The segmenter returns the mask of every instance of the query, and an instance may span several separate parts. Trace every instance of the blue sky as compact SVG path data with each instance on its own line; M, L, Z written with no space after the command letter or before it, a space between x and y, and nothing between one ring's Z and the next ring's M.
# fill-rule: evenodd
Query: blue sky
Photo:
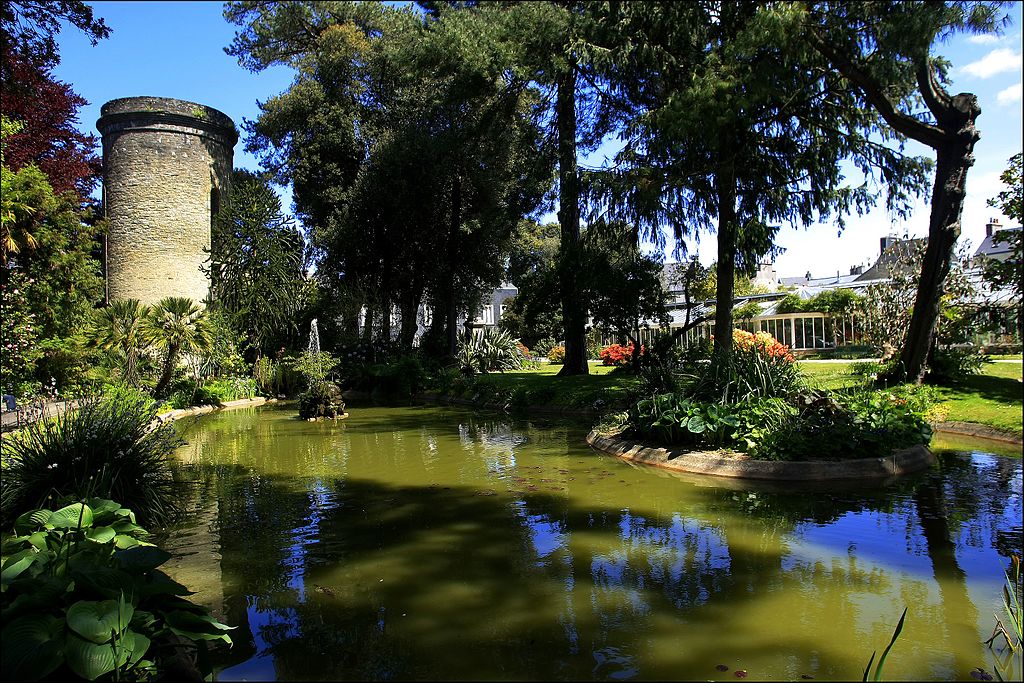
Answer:
M56 78L71 84L90 104L81 110L81 129L94 134L100 106L113 98L145 95L177 98L202 103L223 111L238 124L259 114L257 103L285 90L293 79L290 70L279 66L256 74L244 70L222 50L232 41L235 27L224 21L220 2L92 2L93 9L112 29L111 37L92 47L81 33L66 28L60 35L62 62L55 71ZM1011 222L985 203L1003 188L998 178L1010 156L1022 149L1021 58L1022 3L1016 3L1009 9L1012 22L1001 37L956 36L933 51L952 61L950 93L965 91L978 94L983 113L977 123L983 137L975 147L976 164L969 173L962 236L976 248L981 242L989 217L998 217L1004 225ZM928 205L921 200L909 221L894 223L881 208L864 217L851 217L843 234L837 237L835 226L825 224L798 230L783 228L778 241L787 251L775 260L779 276L802 275L809 270L815 277L848 271L850 266L872 261L878 254L879 238L892 232L922 237L927 233ZM705 265L714 260L715 240L712 233L703 237L696 249ZM235 150L235 166L256 170L258 163L239 143ZM585 160L598 165L613 142ZM933 156L931 150L911 142L911 152Z

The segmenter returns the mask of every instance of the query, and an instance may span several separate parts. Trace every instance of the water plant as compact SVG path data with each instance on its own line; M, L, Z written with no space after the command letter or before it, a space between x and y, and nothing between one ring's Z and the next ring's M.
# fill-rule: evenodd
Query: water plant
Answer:
M1011 571L1004 571L1005 583L1002 589L1002 593L1005 621L995 614L996 625L991 636L986 642L996 659L995 673L999 680L1012 680L1015 672L1018 679L1024 669L1024 614L1020 597L1021 589L1021 558L1014 554L1011 559ZM1002 636L1005 647L996 650L995 641Z
M36 509L21 513L0 546L0 583L3 620L1 672L4 680L66 679L74 675L87 680L150 680L173 665L193 667L197 679L213 673L202 655L192 662L193 655L205 653L207 643L221 641L230 645L229 627L212 618L206 609L185 599L192 592L157 568L171 556L148 541L148 532L136 523L135 513L111 500L92 498L54 510Z
M0 448L5 467L0 494L0 512L6 521L22 510L97 496L121 500L139 514L148 525L160 525L170 520L177 511L177 491L167 459L181 442L172 424L152 426L157 407L152 399L136 390L120 386L104 396L83 400L76 409L30 424L12 438L4 439Z
M881 681L882 677L885 660L902 631L907 611L906 606L889 642L878 661L872 674L871 667L877 651L873 651L865 669L863 674L862 681ZM869 680L869 674L871 674L871 678Z

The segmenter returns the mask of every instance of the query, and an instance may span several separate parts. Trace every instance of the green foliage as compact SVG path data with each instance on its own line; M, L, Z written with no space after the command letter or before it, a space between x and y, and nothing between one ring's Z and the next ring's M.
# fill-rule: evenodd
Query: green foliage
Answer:
M928 382L941 385L948 385L963 381L966 377L979 374L985 364L991 362L989 358L974 348L951 347L936 348L933 352L926 378Z
M262 395L272 397L276 396L280 393L281 385L282 363L265 356L262 356L253 364L252 373L258 392Z
M140 380L139 368L140 358L145 351L148 341L146 337L146 321L150 313L150 308L136 299L114 300L110 305L95 311L92 324L87 331L87 337L92 345L111 354L120 365L122 382L132 386L137 386Z
M181 355L200 355L210 352L213 341L205 310L192 300L184 297L166 297L158 301L150 310L144 323L144 336L149 343L164 353L163 369L154 391L156 397L161 398L170 382Z
M1002 599L1006 624L997 615L993 635L985 642L996 657L995 671L1000 681L1013 680L1014 674L1018 676L1024 669L1024 608L1021 598L1022 586L1021 561L1019 556L1011 555L1011 569L1004 572L1005 582L1002 588ZM994 646L995 640L1001 635L1006 646L998 651Z
M0 322L0 339L3 361L0 365L0 385L5 393L10 393L22 398L31 395L35 363L42 354L37 343L38 334L35 318L26 304L25 287L27 280L23 274L17 271L11 273L0 286L0 304L4 313Z
M277 348L289 332L297 332L298 314L303 305L305 288L303 239L294 222L283 215L280 199L267 180L245 170L236 169L232 176L231 197L213 223L210 254L211 298L224 308L258 351L265 353Z
M881 681L883 672L884 663L889 653L902 631L907 611L907 608L905 608L897 625L894 631L890 641L880 657L870 680L875 681ZM863 673L862 681L867 681L876 652L873 652Z
M798 367L790 356L767 353L758 344L745 347L735 344L728 355L714 351L706 363L693 364L683 374L687 394L701 400L717 401L723 403L735 403L750 397L773 398L785 398L803 386Z
M161 674L178 652L172 644L176 636L203 652L210 641L230 644L229 627L213 619L206 609L186 600L191 591L157 568L171 556L147 541L148 533L136 523L134 512L109 499L89 498L57 510L33 509L21 514L14 523L13 534L6 535L2 544L2 606L4 618L1 671L5 680L67 679L73 675L88 680L149 680Z
M787 294L777 305L775 310L779 313L818 312L836 314L846 314L852 311L861 301L861 297L851 290L845 289L836 289L822 292L805 301L795 294Z
M502 329L485 329L480 335L474 334L465 339L459 340L456 359L463 373L470 375L481 372L516 370L522 368L525 360L519 340L512 337L510 333Z
M323 382L333 375L341 360L327 352L317 352L306 350L297 357L290 359L288 363L292 369L302 374L308 386L311 387Z
M252 398L258 394L257 382L252 378L246 377L221 377L214 379L208 380L198 387L192 401L192 405L218 405L224 402Z
M887 456L894 450L929 441L932 432L925 415L929 403L921 396L913 398L893 392L869 392L841 398L824 393L804 392L784 398L751 397L728 405L693 399L681 394L667 393L640 400L629 409L625 425L636 435L669 445L705 448L731 448L747 452L754 458L769 460L833 460Z
M171 424L150 428L156 407L150 398L131 388L118 388L103 397L84 400L76 410L67 411L54 418L37 421L20 431L15 438L4 439L0 447L5 465L0 502L3 518L9 519L20 510L95 496L124 500L150 524L164 524L172 519L177 509L177 495L168 460L180 441Z

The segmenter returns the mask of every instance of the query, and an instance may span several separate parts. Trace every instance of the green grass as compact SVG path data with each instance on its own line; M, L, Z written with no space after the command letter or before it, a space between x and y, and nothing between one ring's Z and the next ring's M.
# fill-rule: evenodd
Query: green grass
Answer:
M562 366L543 364L537 369L477 376L465 397L479 396L480 400L512 400L513 405L588 408L601 398L608 407L624 409L630 393L638 389L638 378L624 373L610 374L614 368L591 363L589 376L555 377ZM944 401L941 412L945 412L945 420L982 424L1018 435L1022 435L1022 386L1021 381L1022 365L1017 363L991 363L984 366L981 374L969 378L957 386L940 388L939 392ZM800 361L800 368L810 386L817 389L836 390L855 387L864 380L853 372L857 362L816 363Z
M944 401L945 420L983 424L1018 435L1022 435L1022 384L1019 380L1022 376L1022 365L1018 363L992 363L984 365L981 373L968 378L956 386L939 388L939 392ZM813 388L835 390L856 386L861 379L853 372L855 363L801 363L800 368Z
M614 367L590 363L590 374L564 377L556 377L562 365L542 364L538 369L480 375L475 377L472 393L479 392L484 399L497 398L501 395L516 394L519 405L537 405L584 408L592 406L600 398L607 405L625 405L630 390L636 388L638 381L636 377L623 373L610 374Z

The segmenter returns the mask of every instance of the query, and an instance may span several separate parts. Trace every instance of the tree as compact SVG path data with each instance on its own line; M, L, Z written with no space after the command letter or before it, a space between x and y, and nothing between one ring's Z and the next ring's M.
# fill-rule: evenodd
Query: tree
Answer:
M532 349L540 339L560 340L563 336L562 308L558 291L557 265L561 230L557 223L540 224L535 221L525 220L520 223L515 237L505 278L517 288L518 292L515 298L506 301L506 311L498 325L508 331Z
M994 244L1006 242L1010 252L1004 260L988 258L983 265L983 277L989 290L1005 290L1009 292L1009 297L999 303L999 308L1015 310L1017 317L1016 323L1018 336L1024 336L1024 313L1022 291L1022 263L1024 263L1024 229L996 231L991 237ZM1001 175L1001 181L1008 187L993 198L988 200L989 205L1000 209L1006 216L1019 222L1024 221L1024 179L1022 179L1022 154L1018 153L1009 159L1007 168Z
M102 18L96 18L91 7L80 0L9 0L0 7L0 42L8 53L16 54L21 58L40 65L53 66L60 62L56 38L65 22L86 34L93 45L110 35L110 28L106 26Z
M614 170L595 170L587 175L597 210L644 227L650 240L662 245L661 227L671 226L679 255L686 255L682 237L713 229L717 232L715 354L730 355L736 274L752 275L761 257L774 251L774 237L782 221L798 227L835 217L841 231L845 213L865 210L877 200L866 184L857 188L846 184L839 162L849 158L871 179L877 167L889 185L888 205L899 212L908 210L907 193L922 188L925 164L879 142L892 134L876 126L877 114L859 107L838 76L820 67L821 58L794 39L796 12L793 6L735 2L697 2L689 3L620 3L593 5L597 23L610 28L583 47L608 85L601 101L609 121L616 122L627 138Z
M113 353L122 364L122 381L131 386L137 386L139 379L139 360L147 345L147 321L151 312L149 307L134 299L112 301L109 306L97 310L87 334L89 342L101 350Z
M258 356L276 347L289 330L297 332L298 316L303 304L305 285L303 239L294 222L282 213L280 199L266 180L248 171L237 169L233 172L231 196L213 224L210 255L211 299L224 309L248 337Z
M588 226L583 235L583 279L586 284L586 293L595 327L605 328L621 338L628 339L633 345L634 361L640 356L641 343L637 335L641 321L656 321L663 325L668 326L666 293L661 280L662 263L659 259L643 254L639 248L634 230L620 222L605 223L598 221Z
M101 163L94 152L97 142L96 136L82 134L78 129L78 109L87 103L67 85L52 78L52 70L60 61L56 38L64 22L85 33L94 45L111 33L103 20L95 17L90 6L79 0L12 0L0 6L0 87L4 94L0 106L0 112L9 118L28 124L7 139L6 163L15 171L33 163L43 169L57 194L75 190L80 200L86 200L96 183Z
M930 147L936 151L936 166L931 198L928 243L906 339L899 357L910 380L919 383L927 372L927 360L935 344L940 307L953 259L960 226L968 171L974 162L973 148L980 135L975 123L981 112L977 97L969 92L952 95L946 90L948 62L931 55L932 44L957 32L990 33L999 28L998 3L951 2L937 3L806 3L801 7L805 15L804 35L808 43L827 59L867 107L874 108L895 131Z
M164 361L160 377L154 389L154 395L160 399L164 396L182 354L196 354L209 351L212 343L211 335L204 310L192 300L184 297L164 297L151 308L146 322L145 337L149 343L164 351Z
M318 261L317 277L331 287L363 297L368 320L380 319L379 335L390 342L390 312L396 307L401 313L400 345L410 347L416 328L416 310L426 294L433 309L433 336L447 338L448 352L454 350L456 310L474 308L484 290L498 285L512 232L522 215L533 210L543 193L544 179L531 162L532 151L541 145L527 83L514 77L498 44L491 40L468 42L462 39L479 26L477 14L442 11L443 20L425 21L414 14L375 4L299 3L269 7L260 3L233 3L226 11L227 18L243 27L230 48L242 63L257 70L277 61L294 65L300 74L293 88L263 106L264 113L251 127L250 146L264 151L268 165L290 175L295 183L296 209L308 220Z

